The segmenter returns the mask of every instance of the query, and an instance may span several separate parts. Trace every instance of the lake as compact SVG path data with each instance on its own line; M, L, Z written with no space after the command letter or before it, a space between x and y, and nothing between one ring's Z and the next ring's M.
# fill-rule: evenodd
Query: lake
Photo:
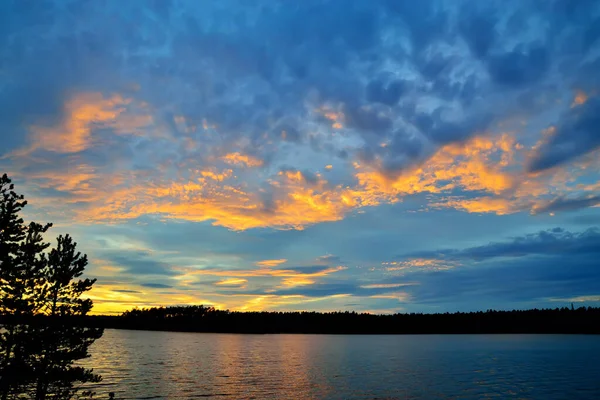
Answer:
M103 376L103 382L95 388L99 398L107 398L107 393L113 391L119 399L195 398L236 399L433 399L600 399L600 336L586 335L344 335L248 335L107 330L91 349L92 358L85 362Z

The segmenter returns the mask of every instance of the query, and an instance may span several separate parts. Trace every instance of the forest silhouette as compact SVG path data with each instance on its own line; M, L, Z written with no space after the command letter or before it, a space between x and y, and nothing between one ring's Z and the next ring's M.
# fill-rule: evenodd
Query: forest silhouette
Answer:
M195 332L244 333L266 334L271 333L346 334L444 334L477 333L571 333L600 334L600 309L591 307L543 309L500 311L489 310L484 312L423 314L419 313L384 315L350 312L241 312L217 309L201 306L181 306L134 309L126 312L119 316L88 316L76 322L104 328Z

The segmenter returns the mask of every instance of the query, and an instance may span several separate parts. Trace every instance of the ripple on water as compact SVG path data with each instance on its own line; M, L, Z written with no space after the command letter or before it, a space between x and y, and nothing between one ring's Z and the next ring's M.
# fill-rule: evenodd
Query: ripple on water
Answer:
M319 335L238 335L106 330L104 336L93 345L91 358L84 362L103 376L104 381L93 386L99 398L107 397L108 392L115 392L117 398L126 399L193 398L276 399L479 399L483 398L520 399L600 399L600 366L597 362L600 356L600 336L536 335L371 336Z

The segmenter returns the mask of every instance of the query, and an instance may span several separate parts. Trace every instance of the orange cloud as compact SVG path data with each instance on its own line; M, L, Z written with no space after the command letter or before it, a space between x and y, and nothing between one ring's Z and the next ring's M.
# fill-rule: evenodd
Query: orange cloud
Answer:
M60 153L74 153L84 150L90 146L91 138L91 130L93 125L111 124L125 111L125 107L131 100L117 95L107 98L98 93L82 93L74 96L65 104L63 121L59 125L52 127L32 126L33 140L32 146L34 150L39 148Z
M277 269L263 268L252 270L239 270L205 269L175 267L172 269L180 274L175 279L189 283L195 283L198 277L205 276L217 276L227 278L220 282L231 282L241 283L242 280L247 281L253 278L271 278L276 279L285 287L290 287L310 285L316 283L318 279L346 269L344 266L336 266L313 272L304 273L289 269Z
M6 156L12 158L27 157L37 150L44 150L64 154L74 154L90 148L94 142L92 135L94 128L111 128L113 133L119 135L129 134L139 136L152 134L146 128L154 123L153 117L149 115L142 103L136 104L129 98L125 98L119 94L108 96L93 91L73 94L65 103L63 107L63 116L59 123L53 126L47 126L39 123L29 126L31 145L14 151Z
M260 227L288 227L300 229L307 225L321 222L341 220L349 212L358 208L400 201L403 196L422 192L439 193L459 186L469 190L487 190L492 193L502 192L511 185L512 178L497 168L486 166L485 159L501 149L509 150L513 145L508 138L503 137L496 141L478 139L462 147L448 146L439 151L425 167L418 167L393 180L373 170L359 169L355 175L359 184L353 187L332 186L321 176L317 174L315 179L308 180L301 171L283 171L279 173L280 179L272 182L279 192L272 200L269 210L264 208L259 193L248 191L244 185L229 182L235 180L232 169L219 170L214 167L193 171L188 182L158 183L141 183L131 179L120 186L113 187L108 191L98 189L107 181L103 175L94 180L91 175L81 176L89 183L88 192L99 197L84 197L73 188L73 193L78 200L89 201L89 206L75 211L78 220L93 222L98 221L115 221L136 218L143 215L156 214L168 218L192 221L211 221L215 224L238 230ZM504 165L509 157L502 154L497 164ZM66 178L60 174L48 182L55 185L57 179ZM461 206L468 211L474 207Z
M247 283L247 279L237 278L228 278L230 279L225 279L217 282L214 284L221 286L241 286Z
M355 173L359 183L371 194L377 195L370 202L376 204L381 200L394 201L400 196L424 192L439 193L457 188L470 191L486 191L491 193L498 194L512 187L514 179L504 168L508 166L513 157L513 152L518 146L513 136L508 134L504 134L499 137L476 137L464 144L450 144L441 148L421 166L417 166L405 172L396 178L391 178L373 170L366 170Z
M300 273L294 270L278 269L271 269L263 268L255 270L215 270L193 269L184 270L188 273L195 275L224 276L231 277L263 277L268 276L275 277L294 278L305 277L310 278L323 277L336 272L342 271L347 268L342 266L338 266L324 269L320 271L309 273Z
M287 259L272 259L270 260L263 260L255 262L255 265L261 267L274 267L284 263L287 262Z
M227 169L220 172L222 173L215 172L212 170L208 170L200 171L201 176L207 178L220 182L221 182L228 178L232 176L233 172L231 169Z
M218 170L214 167L191 171L188 181L164 183L140 180L134 175L105 175L83 164L62 173L51 172L27 178L37 179L40 186L57 188L71 193L73 197L71 201L80 204L73 212L76 220L84 222L106 222L133 219L143 215L157 214L165 218L193 221L208 221L237 231L259 227L272 227L301 229L306 225L343 219L348 213L359 208L401 201L404 196L420 193L442 194L456 189L488 193L474 198L444 197L432 199L430 205L436 208L453 208L468 212L506 214L529 208L552 187L558 187L561 180L547 181L545 177L529 176L511 169L519 147L511 136L503 135L498 138L477 138L463 145L444 146L424 164L407 171L394 179L368 167L355 170L356 186L331 186L321 175L308 181L301 171L282 171L271 185L277 189L268 209L264 207L261 194L238 182L231 169Z
M571 108L584 104L588 99L588 95L583 91L578 89L571 105Z
M532 209L550 194L595 190L590 188L574 187L572 178L598 168L589 163L578 168L575 175L572 170L556 170L549 174L528 174L523 171L523 161L538 144L528 148L517 142L514 133L477 136L464 143L443 146L424 162L393 176L383 173L380 165L352 163L355 183L342 185L329 182L320 174L309 176L298 170L282 171L265 181L255 181L229 168L218 168L213 157L208 164L201 165L194 156L175 164L159 164L154 172L122 170L114 173L109 166L89 166L76 155L69 155L68 167L52 168L50 160L39 158L37 173L30 168L31 159L15 153L10 156L16 175L20 175L36 188L53 189L71 195L62 197L60 203L50 197L36 199L49 214L54 209L57 216L72 215L72 220L85 223L114 222L137 218L144 215L156 215L162 218L192 221L205 221L234 230L268 227L284 229L302 229L308 225L341 220L350 213L362 208L398 202L407 196L422 193L433 194L428 205L435 208L452 208L468 212L505 214ZM56 127L35 128L40 140L32 145L66 153L76 152L93 145L92 127L97 125L113 127L118 134L125 132L137 134L153 121L142 114L149 109L117 95L107 98L99 94L83 94L72 96L65 106L65 119ZM233 166L259 167L262 160L237 152L224 154L220 161ZM334 110L325 108L317 112L333 121L343 120L344 115ZM179 143L184 152L198 147L194 139L185 135ZM452 191L475 192L476 196L448 196ZM78 204L64 214L63 203ZM177 116L174 122L184 125L185 117ZM136 108L144 112L131 116L130 109ZM552 135L553 129L548 129L543 135ZM245 146L242 141L235 146ZM65 144L58 149L58 142Z
M282 280L283 287L284 286L289 287L293 287L311 285L315 283L315 280L313 279L308 278L304 276L293 276L295 277L286 278Z
M325 106L320 108L315 109L315 112L325 118L332 122L331 128L338 129L344 128L342 122L343 122L345 117L341 111L332 110L329 106Z
M238 152L228 153L222 158L226 163L234 165L240 165L250 167L258 167L263 165L263 161L255 157L247 155L241 154Z

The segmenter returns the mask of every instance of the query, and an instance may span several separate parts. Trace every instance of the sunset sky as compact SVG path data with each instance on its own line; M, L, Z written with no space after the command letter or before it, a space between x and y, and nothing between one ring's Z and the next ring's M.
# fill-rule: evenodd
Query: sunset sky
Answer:
M85 275L99 279L91 293L97 313L114 313L137 306L204 304L238 310L350 310L376 312L439 312L600 304L600 3L594 0L512 1L223 0L219 1L6 1L0 1L0 172L7 172L29 201L26 219L56 223L51 234L71 233L91 261Z

